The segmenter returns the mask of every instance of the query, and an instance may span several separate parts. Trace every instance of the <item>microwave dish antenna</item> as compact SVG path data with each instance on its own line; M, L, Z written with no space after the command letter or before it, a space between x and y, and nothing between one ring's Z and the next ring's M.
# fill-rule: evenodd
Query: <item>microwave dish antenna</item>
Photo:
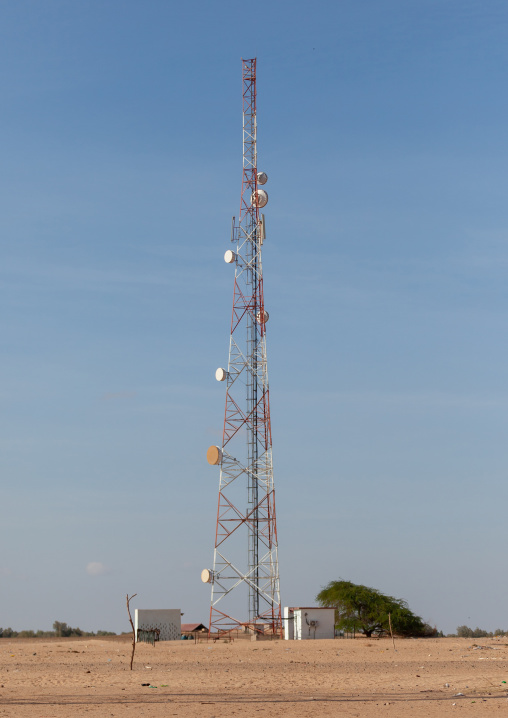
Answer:
M256 207L261 208L265 207L268 202L268 193L262 189L258 189L252 193L251 198L251 204Z

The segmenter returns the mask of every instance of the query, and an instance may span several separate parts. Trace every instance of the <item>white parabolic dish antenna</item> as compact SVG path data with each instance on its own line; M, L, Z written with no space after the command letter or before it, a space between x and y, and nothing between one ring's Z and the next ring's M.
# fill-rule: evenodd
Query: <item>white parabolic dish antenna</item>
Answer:
M264 172L258 172L257 175L257 182L259 185L263 185L267 183L268 178L267 174Z
M208 569L203 569L201 573L201 579L203 583L211 583L212 577L212 572Z
M216 380L220 382L224 381L227 377L227 372L224 368L220 367L215 371L215 376Z
M268 193L262 189L258 189L257 191L252 193L251 198L251 203L254 207L256 205L260 208L265 207L268 201Z

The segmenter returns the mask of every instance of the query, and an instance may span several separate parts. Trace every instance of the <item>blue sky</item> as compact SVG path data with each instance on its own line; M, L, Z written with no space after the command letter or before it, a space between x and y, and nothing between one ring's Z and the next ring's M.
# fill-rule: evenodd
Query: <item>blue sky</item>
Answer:
M508 296L507 116L508 6L495 0L258 2L253 9L236 2L22 1L0 5L1 129L0 217L1 361L0 463L1 481L0 627L48 629L56 619L89 630L128 630L124 594L138 592L137 607L182 607L187 621L207 621L210 595L198 575L212 560L218 474L205 463L206 447L220 437L225 391L214 379L215 368L227 361L233 271L222 260L241 190L241 57L258 57L258 158L268 175L267 240L264 247L265 297L270 317L268 342L283 604L309 604L327 581L341 577L405 598L416 612L448 633L461 624L506 629L506 576Z

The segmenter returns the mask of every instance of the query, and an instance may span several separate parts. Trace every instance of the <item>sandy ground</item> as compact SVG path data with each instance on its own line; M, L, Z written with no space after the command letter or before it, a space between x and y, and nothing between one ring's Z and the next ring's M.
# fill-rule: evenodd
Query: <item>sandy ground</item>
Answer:
M178 716L213 718L236 716L276 717L379 716L474 716L508 716L508 639L452 639L396 640L394 650L391 641L370 639L290 642L286 641L183 642L166 642L155 645L137 644L133 671L129 671L130 645L125 639L0 639L0 716L42 718L131 716L151 718Z

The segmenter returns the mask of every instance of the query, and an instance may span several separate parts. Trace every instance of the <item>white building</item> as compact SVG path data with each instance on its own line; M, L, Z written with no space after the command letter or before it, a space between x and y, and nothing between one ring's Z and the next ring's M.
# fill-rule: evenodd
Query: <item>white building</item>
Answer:
M335 608L307 607L284 607L283 621L284 625L284 636L286 640L329 639L333 639L335 634Z
M136 641L138 636L138 630L143 631L159 631L158 640L162 641L173 640L181 640L181 609L135 609L135 629Z

